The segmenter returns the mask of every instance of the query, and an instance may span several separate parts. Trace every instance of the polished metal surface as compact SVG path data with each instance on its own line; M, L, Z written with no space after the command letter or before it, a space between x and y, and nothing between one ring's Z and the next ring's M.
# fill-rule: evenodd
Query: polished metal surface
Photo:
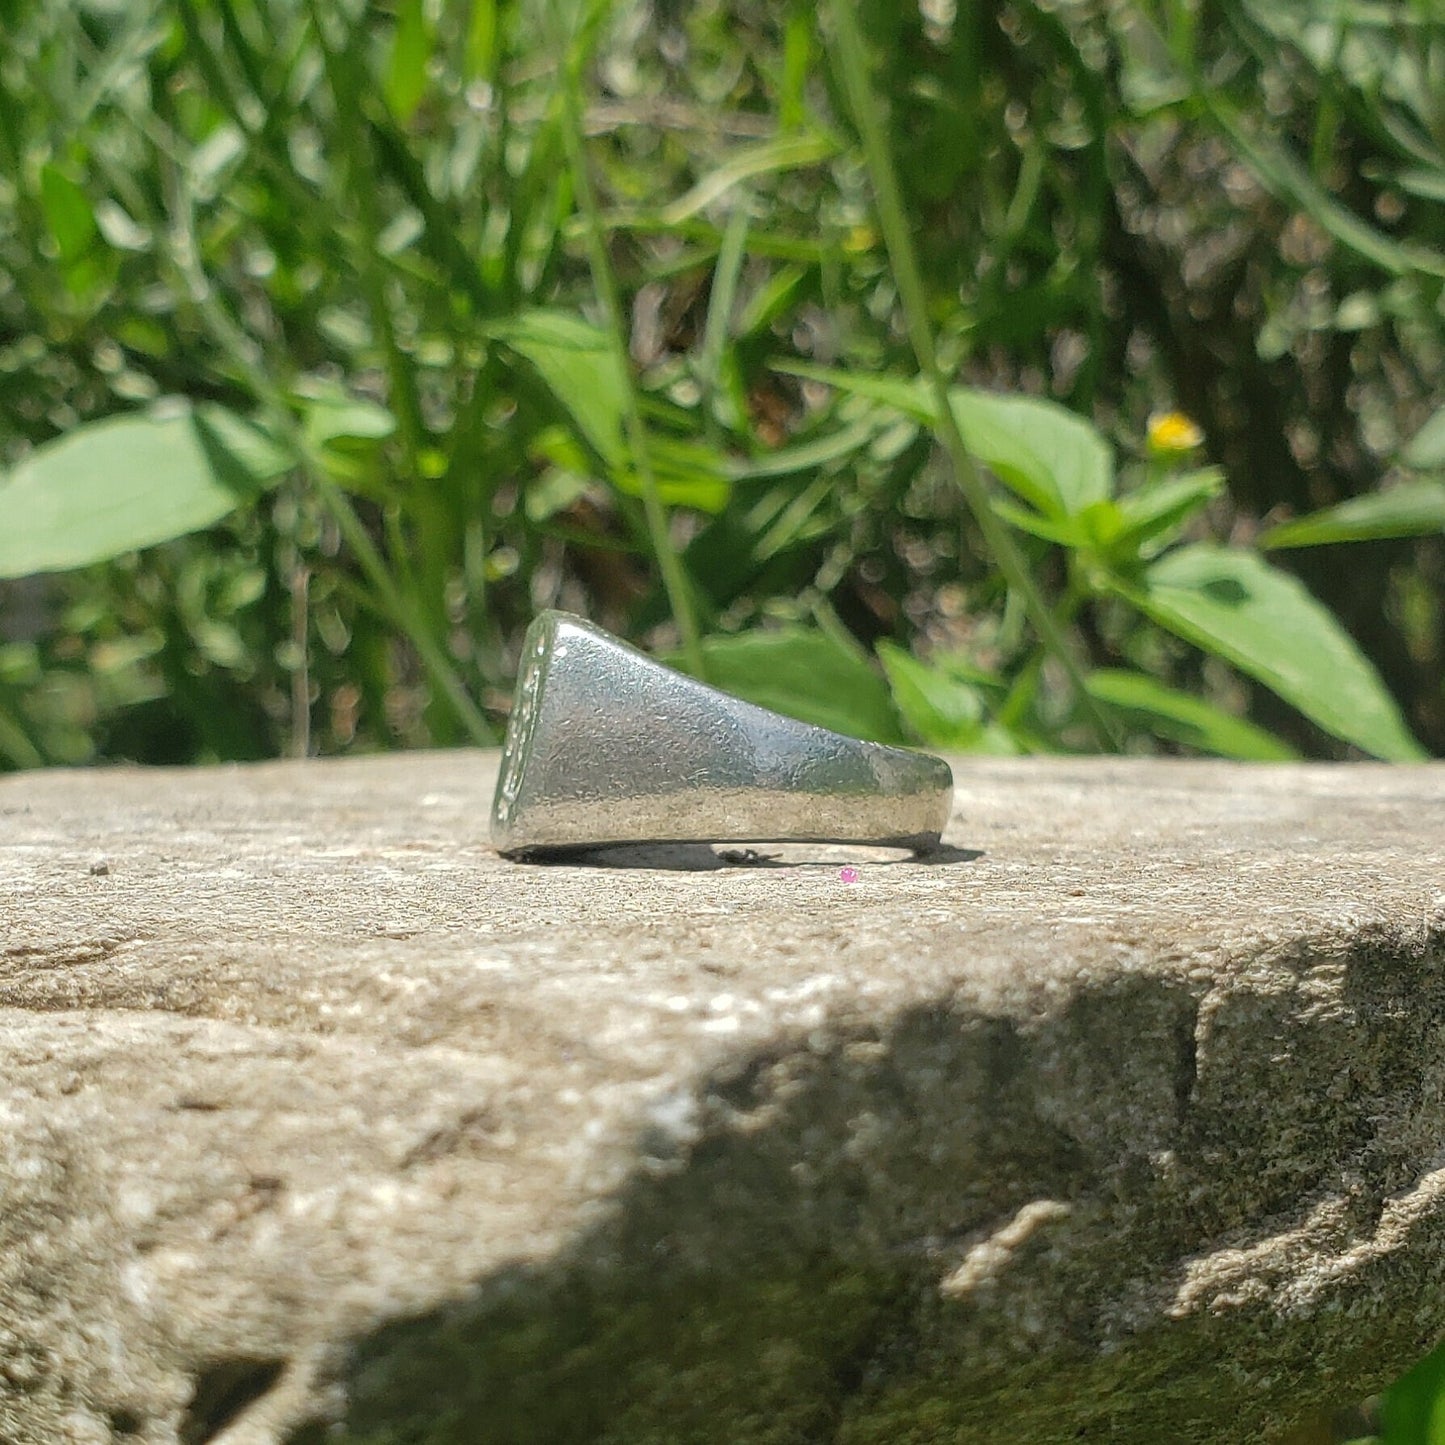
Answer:
M952 774L939 758L852 738L777 715L671 670L584 620L558 611L541 614L528 632L493 806L491 840L504 855L539 855L622 843L754 841L856 842L926 850L937 846L951 808Z

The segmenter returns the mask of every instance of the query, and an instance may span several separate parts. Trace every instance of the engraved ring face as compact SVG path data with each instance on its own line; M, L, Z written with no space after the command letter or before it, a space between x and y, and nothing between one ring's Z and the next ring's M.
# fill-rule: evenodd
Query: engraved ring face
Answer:
M492 842L504 855L527 856L624 843L746 841L860 842L923 849L937 846L952 805L952 775L946 763L932 756L852 738L779 716L667 668L582 619L547 611L529 628L493 806Z

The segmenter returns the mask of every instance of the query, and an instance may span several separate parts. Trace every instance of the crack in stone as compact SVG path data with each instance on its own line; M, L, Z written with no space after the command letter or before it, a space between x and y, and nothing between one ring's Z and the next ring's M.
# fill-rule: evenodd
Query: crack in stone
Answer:
M13 973L36 969L47 970L81 966L97 963L111 957L131 943L145 941L145 936L136 932L122 935L106 935L66 945L13 944L0 949L0 960L12 965L5 972Z

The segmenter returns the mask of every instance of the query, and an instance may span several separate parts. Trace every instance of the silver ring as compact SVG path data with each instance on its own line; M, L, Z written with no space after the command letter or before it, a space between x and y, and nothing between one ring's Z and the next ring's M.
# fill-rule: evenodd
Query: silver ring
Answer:
M943 759L860 740L781 716L677 673L581 618L554 611L541 614L528 630L492 811L491 838L499 852L517 858L632 843L789 842L862 843L926 851L937 847L952 806L952 774Z

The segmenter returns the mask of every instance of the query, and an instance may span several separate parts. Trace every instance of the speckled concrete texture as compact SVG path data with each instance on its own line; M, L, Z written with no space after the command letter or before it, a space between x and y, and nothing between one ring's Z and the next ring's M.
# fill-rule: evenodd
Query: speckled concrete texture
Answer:
M0 780L0 1438L7 1445L365 1442L625 1444L1276 1440L1308 1412L1376 1390L1445 1334L1445 767L1272 767L1153 761L960 759L948 848L929 862L816 846L731 854L682 846L547 866L503 862L485 843L496 756L461 752L247 768L31 774Z

